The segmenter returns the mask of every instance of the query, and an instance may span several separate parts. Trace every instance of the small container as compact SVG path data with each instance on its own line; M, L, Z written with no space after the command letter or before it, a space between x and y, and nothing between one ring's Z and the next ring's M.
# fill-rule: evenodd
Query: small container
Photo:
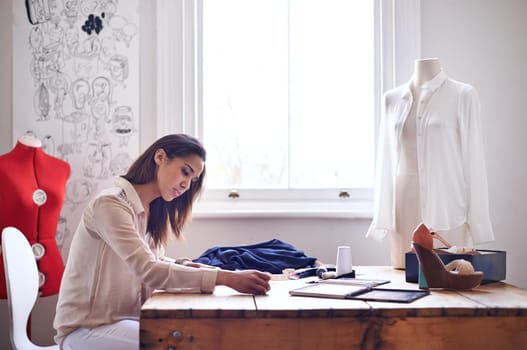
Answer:
M337 252L336 273L337 277L343 275L347 274L352 272L353 268L352 267L352 261L351 246L339 246Z

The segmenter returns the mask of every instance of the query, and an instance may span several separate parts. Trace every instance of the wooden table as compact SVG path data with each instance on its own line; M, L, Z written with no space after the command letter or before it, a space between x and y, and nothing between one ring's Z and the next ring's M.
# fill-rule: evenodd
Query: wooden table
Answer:
M432 290L430 295L408 304L289 296L290 289L305 285L306 280L289 280L285 281L272 281L272 288L268 295L262 296L243 295L227 287L217 287L213 295L187 295L156 292L142 307L140 326L140 337L141 349L185 350L194 349L366 349L527 349L527 291L502 282L487 284L470 291ZM404 272L387 267L365 267L355 267L358 278L384 278L392 281L385 288L398 288L417 289L417 284L405 283Z

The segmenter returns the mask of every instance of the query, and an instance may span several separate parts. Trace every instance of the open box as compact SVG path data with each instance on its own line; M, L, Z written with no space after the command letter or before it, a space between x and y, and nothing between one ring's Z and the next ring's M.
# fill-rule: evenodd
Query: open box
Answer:
M438 253L439 256L445 264L457 259L463 259L471 262L474 267L475 271L483 271L483 277L482 284L504 280L506 279L506 252L497 250L476 250L481 254L462 254ZM418 281L418 262L416 254L412 252L407 252L405 255L405 260L406 266L405 268L406 282L417 283Z

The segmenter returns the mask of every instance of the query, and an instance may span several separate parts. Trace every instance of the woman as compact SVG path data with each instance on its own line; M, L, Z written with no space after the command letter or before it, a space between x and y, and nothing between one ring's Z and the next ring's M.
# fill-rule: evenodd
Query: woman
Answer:
M216 285L226 285L242 293L263 294L269 290L269 274L252 270L238 271L228 271L193 263L187 259L176 261L164 257L164 248L170 235L180 236L183 226L190 215L193 202L200 193L205 175L205 151L199 141L187 135L178 134L163 137L150 146L131 166L126 175L116 179L115 186L105 190L91 200L84 212L72 242L59 294L54 326L57 331L55 341L64 349L137 349L139 345L139 318L141 305L154 289L176 289L186 292L211 293Z

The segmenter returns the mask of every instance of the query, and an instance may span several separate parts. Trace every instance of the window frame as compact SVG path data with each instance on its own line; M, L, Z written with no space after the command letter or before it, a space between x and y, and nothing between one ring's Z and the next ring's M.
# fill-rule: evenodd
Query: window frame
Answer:
M183 132L200 138L203 134L202 83L201 68L202 36L201 36L203 0L158 0L156 11L157 24L156 41L156 94L157 112L155 133L157 137L174 132ZM206 185L200 200L195 206L193 216L199 218L234 217L307 217L342 218L371 218L373 205L373 188L361 189L251 190L247 189L215 190L206 189ZM380 78L375 80L375 100L374 143L376 146L379 125L382 96L384 92L409 80L413 72L413 61L420 57L420 0L373 0L375 12L374 18L375 28L374 38L375 50L375 75Z

